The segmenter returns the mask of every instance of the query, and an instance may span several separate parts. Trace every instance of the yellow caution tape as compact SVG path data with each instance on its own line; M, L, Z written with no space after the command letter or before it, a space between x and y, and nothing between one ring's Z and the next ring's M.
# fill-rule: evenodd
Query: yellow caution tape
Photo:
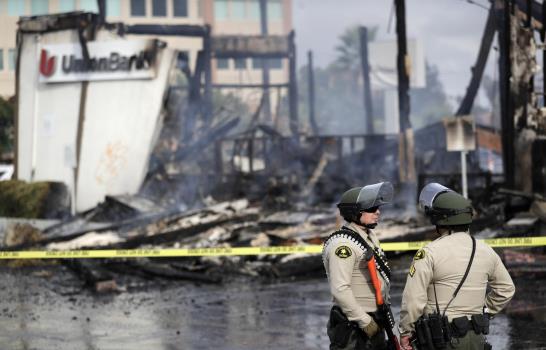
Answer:
M502 238L484 239L483 241L492 247L496 248L519 247L531 247L546 246L546 236L539 236L537 237L518 237ZM381 248L386 251L398 251L417 250L423 247L431 241L416 241L414 242L402 242L382 243Z
M115 250L80 250L58 251L0 251L0 259L60 259L69 258L73 259L78 258L121 258L144 257L189 257L212 256L234 256L257 255L281 255L301 253L314 254L320 254L322 251L322 245L301 245L299 246L250 247L227 247L205 248L177 249L137 249ZM504 238L486 239L483 241L492 247L531 247L546 246L546 236L528 237ZM418 250L431 241L417 241L415 242L399 242L385 243L381 244L382 249L386 251L399 251Z

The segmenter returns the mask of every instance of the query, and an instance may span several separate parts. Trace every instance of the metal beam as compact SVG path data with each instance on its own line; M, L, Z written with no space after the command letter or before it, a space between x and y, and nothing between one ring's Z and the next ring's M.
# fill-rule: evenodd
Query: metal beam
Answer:
M514 144L515 136L513 103L510 91L511 67L510 51L511 47L511 31L510 16L511 0L495 0L495 8L497 17L498 31L498 39L500 55L499 58L499 81L501 112L503 158L504 173L506 186L509 188L514 188L515 182L515 171Z
M370 72L369 62L368 55L368 29L365 27L359 27L360 47L361 69L363 80L364 109L365 111L366 129L367 133L374 134L373 115L373 108L371 91Z
M193 25L169 25L147 24L136 24L134 25L128 25L123 28L123 33L127 34L144 35L152 35L175 36L204 37L207 35L207 29L205 26Z
M316 121L315 110L315 82L314 77L313 56L312 51L308 50L308 92L309 114L309 118L311 127L314 135L318 135L318 126Z
M489 12L484 31L478 56L476 63L472 69L472 77L464 97L456 113L456 116L467 115L471 112L475 98L477 94L486 64L496 30L495 15L494 5L492 5Z

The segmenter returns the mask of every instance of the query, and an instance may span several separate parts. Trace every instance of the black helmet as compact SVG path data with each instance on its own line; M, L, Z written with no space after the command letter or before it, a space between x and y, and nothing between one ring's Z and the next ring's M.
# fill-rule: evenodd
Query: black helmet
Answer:
M382 206L391 202L393 195L393 185L389 182L383 182L375 184L369 185L362 187L356 187L344 192L337 207L338 207L341 215L344 219L350 222L354 222L360 225L360 216L361 212L371 208Z
M454 191L444 186L437 183L430 183L423 188L419 197L419 205L425 210L425 214L429 217L433 225L442 226L450 226L469 225L472 221L473 209L470 201Z

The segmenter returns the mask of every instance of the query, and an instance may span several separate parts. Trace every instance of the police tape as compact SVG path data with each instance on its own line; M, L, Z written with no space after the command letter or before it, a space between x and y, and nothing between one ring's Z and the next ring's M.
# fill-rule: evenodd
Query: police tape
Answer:
M0 259L57 259L104 258L126 258L149 257L192 257L215 256L235 256L266 255L307 254L318 254L322 252L322 245L299 245L294 246L252 247L225 247L203 248L161 249L131 249L109 250L78 250L56 251L0 251ZM531 247L546 246L546 236L541 236L537 237L520 237L485 239L483 241L492 247L496 248L519 247ZM416 241L414 242L390 242L381 244L382 249L386 251L403 251L418 250L431 241Z

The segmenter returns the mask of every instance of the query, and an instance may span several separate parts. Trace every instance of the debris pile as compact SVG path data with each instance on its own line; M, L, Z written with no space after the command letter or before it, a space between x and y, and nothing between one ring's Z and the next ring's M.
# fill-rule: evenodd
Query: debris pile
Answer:
M152 205L144 198L124 196L110 196L95 208L42 230L32 229L32 239L4 241L4 250L38 249L54 250L132 249L210 248L286 246L319 244L343 222L333 207L292 208L279 211L267 211L263 207L254 205L245 199L214 203L199 209L180 211L165 209ZM320 254L297 253L287 255L215 256L168 258L65 259L58 261L71 269L86 285L99 292L124 290L151 281L155 278L189 280L199 283L218 283L233 276L247 276L259 278L282 278L323 274L323 268ZM418 226L415 220L403 222L387 219L376 231L382 241L431 239L434 229L430 226ZM26 226L20 226L20 231L26 233L30 229Z

